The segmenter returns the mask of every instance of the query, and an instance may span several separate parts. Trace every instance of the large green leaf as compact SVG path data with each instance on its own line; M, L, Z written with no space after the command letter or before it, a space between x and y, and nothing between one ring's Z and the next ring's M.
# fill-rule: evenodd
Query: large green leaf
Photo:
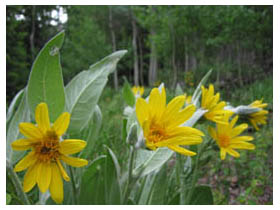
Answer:
M174 153L173 151L167 148L159 148L155 151L149 151L140 149L137 151L136 166L134 170L133 169L133 174L136 175L140 173L141 173L141 176L144 176L151 173L160 168L163 164L169 160Z
M192 103L196 106L198 106L198 101L200 97L201 93L201 86L205 84L209 77L212 72L212 69L210 69L205 75L200 82L197 87L194 93L193 94L192 99Z
M12 164L16 162L23 156L24 152L22 151L16 151L12 150L11 143L16 140L23 137L24 136L20 134L19 129L19 123L24 122L29 122L30 120L30 114L29 109L27 103L26 94L26 90L25 90L20 103L15 113L10 122L6 138L6 156L8 161L12 163Z
M12 102L11 102L6 115L6 120L7 124L9 123L16 110L16 109L21 101L23 94L24 96L24 90L26 89L21 89L16 95L13 99ZM8 125L7 126L8 128Z
M98 105L96 105L94 109L94 111L89 122L87 126L82 133L83 138L82 139L86 141L87 141L87 145L82 151L80 155L83 158L88 158L92 153L92 148L94 148L102 123L102 113ZM76 138L81 138L81 134L80 134L75 137Z
M35 60L33 64L28 83L27 94L28 104L31 110L32 115L34 115L36 106L40 103L45 102L48 104L50 117L51 122L54 122L64 109L65 101L64 86L63 82L62 71L60 63L60 56L59 51L61 48L64 38L64 31L59 33L48 42L46 44L41 50Z
M194 192L193 192L190 204L193 205L213 205L213 197L211 189L209 186L197 186L194 190Z
M82 181L81 182L79 199L78 203L81 204L105 204L105 195L104 180L102 176L102 171L106 158L106 156L100 156L100 157L94 160L91 164L85 171L82 177Z
M102 92L106 84L108 79L108 75L114 71L118 62L127 51L126 50L122 50L113 53L94 65L90 66L89 70L83 71L73 78L66 87L66 103L67 109L71 114L71 119L68 131L70 133L79 133L89 122L91 116Z
M113 152L107 146L106 148L107 152L105 157L103 156L93 162L85 171L82 177L82 179L79 200L79 204L110 204L112 205L117 204L121 204L121 193L119 180L120 174L120 167L116 158Z

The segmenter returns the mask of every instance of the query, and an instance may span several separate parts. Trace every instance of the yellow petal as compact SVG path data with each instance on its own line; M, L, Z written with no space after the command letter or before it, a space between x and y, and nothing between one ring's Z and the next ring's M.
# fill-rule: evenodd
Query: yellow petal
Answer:
M239 156L240 158L240 154L236 151L230 148L227 148L226 150L228 153L234 157L238 158Z
M55 122L53 125L53 128L58 136L59 136L63 135L66 131L69 125L70 121L70 114L68 112L64 112L64 114L63 112Z
M60 170L57 165L56 163L51 163L51 180L49 190L52 198L55 202L59 204L62 203L64 194L63 189L63 181L61 177Z
M168 148L174 151L187 156L192 156L196 155L196 153L181 147L177 146L168 146Z
M231 148L236 149L242 149L253 150L255 149L255 145L247 142L240 142L236 143L231 143L230 146Z
M44 133L48 130L50 129L50 122L49 117L48 108L46 103L41 103L36 107L35 114L35 119L38 125L38 128Z
M246 141L250 141L254 139L252 136L239 136L234 138L233 139L232 137L231 142L236 143L234 142Z
M40 190L42 193L46 192L46 191L49 187L51 179L52 174L51 173L51 164L48 162L42 162L38 170L38 175L37 180L38 186Z
M221 160L224 160L226 156L226 150L224 148L220 148L220 156Z
M80 167L84 166L88 164L88 161L87 160L73 157L69 157L69 156L62 155L61 157L61 161L62 159L66 164L76 167Z
M235 128L232 129L231 134L230 134L232 138L239 135L246 129L247 129L248 125L245 123L244 123L240 125L235 127Z
M22 151L22 150L26 150L30 149L33 145L35 143L39 141L36 139L19 139L17 140L13 142L12 141L11 147L12 145L13 150Z
M208 129L208 131L211 137L215 140L217 140L217 134L215 128L209 126Z
M171 118L172 119L175 114L179 112L180 108L181 109L185 102L185 96L178 96L176 97L169 102L167 106L163 115L164 115L164 122L169 122Z
M61 163L60 160L58 160L56 161L58 166L60 170L60 172L62 176L65 181L70 181L70 179L67 173ZM63 156L62 154L61 158Z
M14 169L15 172L18 172L24 170L35 163L36 161L36 157L34 156L35 152L33 151L29 153L22 159L17 163Z
M22 134L29 139L42 139L43 137L43 135L39 128L34 125L35 124L29 123L20 123L19 125L19 129Z
M195 105L191 104L193 105L190 105L185 108L181 111L177 113L175 113L172 119L171 118L169 124L168 122L168 127L175 127L180 125L187 121L194 113L196 108L195 109ZM164 115L163 117L165 117Z
M81 140L77 139L69 139L62 141L60 144L60 150L59 148L60 153L65 154L73 154L81 151L86 145L87 144L86 141Z
M143 122L148 119L149 115L149 107L146 101L142 98L138 98L136 104L136 115L139 123L142 127Z
M181 136L177 136L179 137L168 138L170 139L160 141L153 144L157 147L164 147L172 145L191 145L200 144L202 142L202 138L198 136L187 136L183 137Z
M29 168L26 173L24 177L23 186L23 191L26 192L30 191L35 185L36 184L37 172L38 164L36 163L34 164L30 167Z

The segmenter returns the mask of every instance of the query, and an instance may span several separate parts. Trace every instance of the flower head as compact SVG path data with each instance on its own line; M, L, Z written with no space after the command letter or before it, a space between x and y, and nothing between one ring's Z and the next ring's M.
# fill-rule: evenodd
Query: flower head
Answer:
M234 149L241 149L254 150L256 146L248 142L249 141L253 140L253 136L240 136L240 135L248 126L246 123L238 125L239 126L234 127L238 119L238 116L235 116L232 120L232 121L227 124L217 124L216 129L212 127L209 127L209 132L212 137L216 142L218 145L220 149L220 156L222 160L224 160L226 156L226 152L235 157L239 157L241 155ZM233 114L228 114L224 116L224 120L227 121L229 120L229 117Z
M145 143L148 148L154 150L159 147L167 147L172 150L179 153L190 156L196 154L196 153L179 146L198 144L202 142L203 133L197 129L189 127L180 126L192 116L195 111L195 105L190 105L182 109L181 109L185 103L185 96L178 96L176 97L166 105L166 94L164 86L161 91L161 93L158 88L153 88L150 94L148 103L142 98L138 98L136 104L136 113L139 123L143 129L145 139Z
M263 110L263 108L267 107L268 104L266 103L262 103L262 100L257 100L255 101L249 105L250 107L255 108L260 108L261 110L251 114L249 114L249 120L256 130L259 130L258 124L266 124L267 116L268 112L267 110Z
M228 123L224 121L224 115L231 113L233 113L232 112L228 110L224 110L225 105L226 107L226 102L223 101L219 102L220 97L220 93L216 93L218 94L214 95L214 87L211 83L208 90L207 88L204 88L204 86L201 86L202 90L202 96L201 107L206 110L209 110L204 115L205 118L211 121L218 123L226 124Z
M76 153L82 150L86 145L86 141L75 139L67 139L63 141L60 141L61 136L66 132L70 121L70 114L66 112L61 114L57 120L51 125L49 118L47 103L40 103L36 108L35 115L36 125L27 122L19 124L19 131L27 138L15 140L12 144L12 148L15 150L31 150L24 158L17 163L14 169L15 173L29 168L24 176L23 187L24 192L28 192L37 184L41 192L44 193L49 189L52 199L57 203L61 203L63 200L63 181L61 177L66 181L71 180L61 162L62 161L69 165L76 167L84 166L88 164L88 160L67 156Z
M144 87L142 86L133 86L132 89L132 93L133 91L134 95L137 95L142 96L144 92Z

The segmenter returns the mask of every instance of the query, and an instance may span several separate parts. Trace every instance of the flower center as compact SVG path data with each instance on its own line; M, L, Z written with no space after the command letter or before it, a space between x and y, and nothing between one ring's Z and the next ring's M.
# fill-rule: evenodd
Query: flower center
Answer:
M164 140L167 136L167 135L164 129L161 127L157 125L152 125L150 128L150 133L149 131L148 139L149 141L154 143Z
M59 150L58 152L59 146L59 139L57 135L54 130L50 130L48 131L47 131L44 137L41 142L35 145L35 153L40 161L46 162L49 161L55 161L59 156Z
M220 146L225 148L229 146L230 142L230 137L227 135L223 134L219 136L219 140Z

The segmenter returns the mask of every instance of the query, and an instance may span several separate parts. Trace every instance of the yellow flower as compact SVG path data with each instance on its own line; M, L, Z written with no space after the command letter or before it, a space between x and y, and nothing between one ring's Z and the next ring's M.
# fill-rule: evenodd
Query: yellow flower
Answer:
M202 142L203 133L197 129L189 127L179 127L192 116L195 111L195 105L190 105L185 108L181 110L181 109L185 103L185 96L176 96L166 107L166 94L164 86L160 94L159 88L153 88L150 94L148 103L142 98L138 98L136 104L136 113L139 123L143 129L145 140L146 146L150 149L154 150L160 147L167 147L172 150L181 154L191 156L196 154L196 153L179 146L191 145L198 144Z
M69 165L76 167L81 167L88 164L88 160L67 156L76 153L82 150L86 145L86 141L75 139L68 139L60 142L60 137L64 134L68 127L70 120L70 114L66 112L61 114L57 120L51 126L49 118L47 103L40 103L36 108L35 115L36 125L26 122L19 124L19 130L27 139L19 139L13 142L11 147L15 150L31 150L24 158L17 163L14 169L15 173L29 168L24 176L23 187L24 192L28 192L37 184L41 192L44 193L49 189L52 199L57 203L62 203L63 199L63 181L61 177L62 176L66 182L70 180L70 179L61 162L62 161Z
M255 149L255 145L247 142L253 140L253 136L240 136L240 134L249 126L245 123L241 124L235 127L234 126L238 119L238 116L235 116L232 120L232 121L227 124L218 124L216 125L216 129L212 127L209 126L209 132L212 137L216 142L218 145L220 149L220 156L223 161L226 157L226 153L228 153L234 157L238 157L241 155L236 151L233 149L242 149L253 150ZM224 116L224 121L228 121L229 117L233 114L228 114Z
M220 93L216 93L218 94L214 95L214 87L211 83L208 90L207 88L204 88L204 86L201 86L202 90L202 96L201 107L206 110L209 110L204 115L205 118L211 121L218 123L226 124L228 123L224 121L224 115L231 113L233 113L232 112L228 110L224 110L225 105L226 107L226 102L223 101L219 102L220 97Z
M186 97L186 102L187 104L191 104L192 102L192 96L190 95Z
M133 86L132 88L132 92L134 93L134 95L140 94L138 95L142 96L144 92L144 87L142 86Z
M262 100L257 100L255 101L249 105L250 107L255 108L260 108L261 110L257 112L253 113L249 115L249 120L256 130L259 130L259 128L257 124L266 124L267 116L268 112L267 110L263 110L263 108L267 107L268 104L264 103L263 105Z

